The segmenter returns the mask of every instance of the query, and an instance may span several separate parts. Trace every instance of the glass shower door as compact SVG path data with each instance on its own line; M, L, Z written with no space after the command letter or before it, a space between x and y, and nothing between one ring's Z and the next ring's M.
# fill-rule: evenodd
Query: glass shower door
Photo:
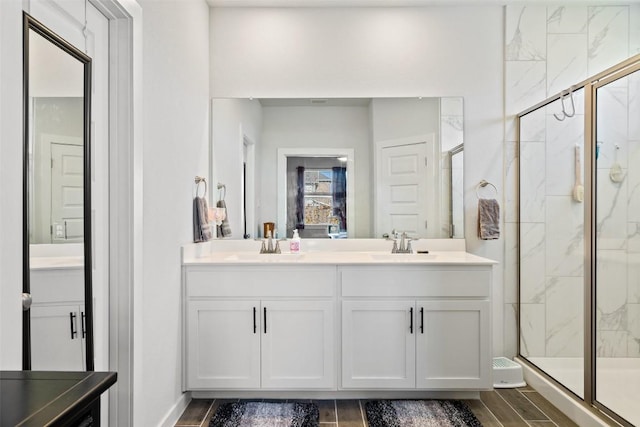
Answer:
M584 391L584 203L577 192L584 176L584 90L580 89L534 110L520 118L519 173L520 272L520 354L575 394L583 398Z
M596 147L595 196L595 302L595 350L594 354L595 370L595 401L635 425L640 425L640 410L637 405L640 398L640 72L637 68L626 76L608 79L597 84L595 94L596 115L595 124Z

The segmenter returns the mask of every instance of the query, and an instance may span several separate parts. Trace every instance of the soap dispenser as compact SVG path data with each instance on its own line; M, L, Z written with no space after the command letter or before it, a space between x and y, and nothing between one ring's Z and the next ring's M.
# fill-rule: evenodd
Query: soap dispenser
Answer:
M290 241L290 251L293 255L294 254L300 253L300 244L301 240L299 236L298 231L299 230L295 229L293 231L293 236L291 240Z

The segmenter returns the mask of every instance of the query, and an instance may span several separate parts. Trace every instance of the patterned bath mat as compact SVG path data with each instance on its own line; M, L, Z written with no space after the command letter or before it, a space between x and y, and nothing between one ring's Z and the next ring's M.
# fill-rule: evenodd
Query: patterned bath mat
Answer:
M365 406L367 419L370 427L480 427L481 424L465 403L458 400L384 400L367 402Z
M226 403L220 406L211 420L209 427L319 427L319 410L317 405L313 403L245 402L234 402L232 403Z

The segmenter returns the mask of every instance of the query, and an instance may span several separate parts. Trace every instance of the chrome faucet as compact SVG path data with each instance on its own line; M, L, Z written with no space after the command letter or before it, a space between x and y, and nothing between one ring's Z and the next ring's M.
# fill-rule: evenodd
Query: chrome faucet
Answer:
M276 240L275 248L273 244L273 239L271 231L268 231L266 237L267 239L262 241L262 245L260 250L260 254L280 254L281 250L279 245L280 241L287 241L284 239Z
M398 234L394 229L392 232L394 244L393 243L392 253L405 254L410 254L414 252L410 243L414 240L418 240L419 239L409 238L406 232L402 232L400 235L400 243L398 247L397 238Z

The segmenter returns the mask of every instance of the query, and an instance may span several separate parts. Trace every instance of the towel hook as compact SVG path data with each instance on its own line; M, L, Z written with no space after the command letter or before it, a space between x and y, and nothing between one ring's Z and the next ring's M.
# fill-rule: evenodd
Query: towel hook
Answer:
M198 176L196 176L195 179L196 189L195 194L196 192L196 198L198 195L198 190L200 186L201 183L205 184L204 185L204 192L202 196L203 197L205 197L207 193L207 187L206 178Z
M494 190L497 197L498 191L495 185L483 179L483 180L480 181L476 187L476 194L479 200L481 198L479 192L480 188L483 188L487 186L491 186Z
M572 113L570 114L566 112L566 109L564 105L564 99L562 99L562 102L563 112L565 115L565 117L569 117L570 118L574 116L576 111L575 110L574 98L573 97L574 86L571 86L568 91L568 95L570 99L571 103Z
M219 197L221 193L221 197L218 199L221 200L225 200L226 194L226 185L221 183L218 183L217 185L217 189L221 191L219 191Z
M566 114L564 110L564 101L563 103L564 95L564 91L561 91L559 100L561 101L562 111L562 115L560 115L560 116L555 113L553 113L553 116L559 121L564 121L566 117Z
M553 116L559 121L564 121L568 117L570 118L574 116L576 112L574 103L573 92L575 87L572 86L567 90L566 95L564 90L560 92L560 97L559 99L561 103L562 110L561 115L554 113ZM569 97L571 104L571 108L572 112L569 114L565 106L565 97Z

